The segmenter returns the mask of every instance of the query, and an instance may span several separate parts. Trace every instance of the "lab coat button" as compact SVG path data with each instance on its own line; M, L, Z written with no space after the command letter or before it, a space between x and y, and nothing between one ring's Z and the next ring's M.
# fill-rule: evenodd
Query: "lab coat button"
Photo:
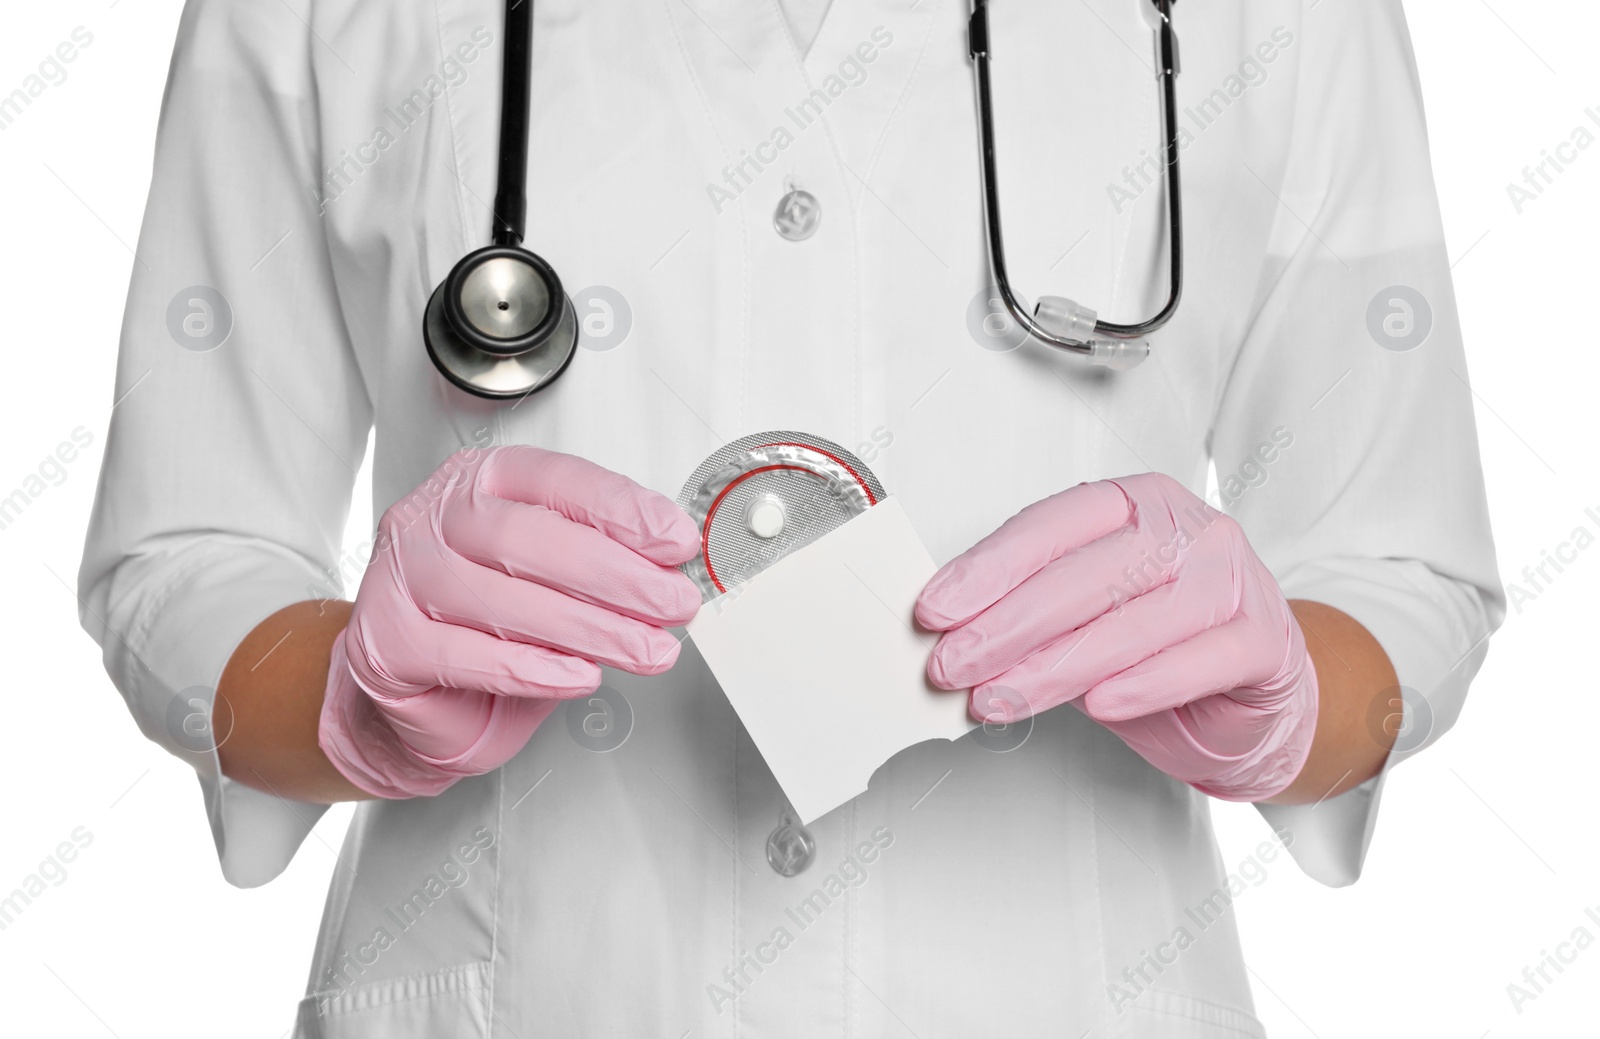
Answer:
M792 241L801 241L813 236L820 222L821 211L819 201L808 192L792 187L779 201L773 217L774 227L783 238Z
M794 877L805 871L815 858L815 842L811 835L790 812L785 811L780 817L780 823L769 836L766 849L767 859L774 871L785 877Z

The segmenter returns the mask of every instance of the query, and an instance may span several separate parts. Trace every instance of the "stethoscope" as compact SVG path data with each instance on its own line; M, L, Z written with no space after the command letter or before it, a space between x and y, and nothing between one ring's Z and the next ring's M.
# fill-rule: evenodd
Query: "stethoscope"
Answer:
M497 191L493 208L493 244L470 253L458 262L431 296L424 316L424 337L429 355L446 378L467 392L489 399L521 398L553 383L569 365L577 349L578 327L573 307L552 265L523 246L527 203L525 193L529 133L528 117L531 88L532 0L506 0Z
M497 190L493 210L493 244L472 252L459 261L430 297L424 317L424 339L432 361L450 382L476 396L492 399L522 398L551 384L568 368L579 344L575 310L551 264L522 245L525 230L529 100L531 92L532 0L508 0L506 5ZM987 0L974 0L968 31L969 53L974 65L981 145L981 173L989 261L995 286L1007 311L1033 339L1117 371L1132 368L1149 355L1148 335L1168 323L1178 308L1182 287L1182 231L1175 91L1177 52L1171 21L1172 0L1150 0L1159 66L1170 261L1170 288L1166 304L1150 319L1128 325L1100 320L1096 312L1065 297L1043 296L1030 313L1011 288L1005 260L998 193L990 83Z

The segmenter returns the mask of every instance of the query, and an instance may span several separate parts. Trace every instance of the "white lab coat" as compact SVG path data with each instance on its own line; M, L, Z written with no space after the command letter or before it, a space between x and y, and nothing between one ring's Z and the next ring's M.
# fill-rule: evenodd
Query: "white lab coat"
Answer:
M238 885L263 884L281 870L319 813L219 778L213 751L180 735L188 697L209 698L232 648L259 620L288 603L325 594L369 429L376 424L374 504L381 512L463 444L528 443L582 455L670 495L716 446L752 431L802 429L860 449L942 563L1023 506L1081 481L1159 469L1202 493L1214 458L1223 499L1290 595L1334 604L1378 636L1404 684L1414 751L1450 726L1502 613L1466 378L1412 55L1399 0L1312 4L1187 0L1178 6L1188 254L1185 302L1141 369L1112 376L1041 348L984 349L969 306L987 282L964 2L835 0L804 57L777 2L541 0L536 9L529 244L554 263L582 310L600 285L626 298L632 327L620 346L583 350L556 386L512 408L466 397L434 372L420 338L423 302L460 256L487 240L496 158L501 5L492 0L190 0L181 25L125 324L112 427L81 579L85 619L141 728L198 769L225 876ZM1000 754L972 740L911 748L882 768L869 792L818 821L811 869L787 879L766 864L781 792L691 644L669 675L604 677L632 708L631 736L608 754L585 748L557 713L511 763L433 799L361 805L335 871L298 1036L482 1036L1259 1036L1204 796L1157 772L1070 706L1042 715L1022 747ZM1025 296L1064 292L1121 321L1153 311L1165 294L1162 194L1133 168L1159 146L1149 31L1135 0L1018 3L992 8L999 158L1012 277ZM1381 779L1311 809L1263 809L1310 874L1335 885L1355 879L1371 830ZM1431 304L1431 332L1414 350L1380 349L1368 303L1389 285L1411 286ZM196 284L216 288L232 307L228 339L208 352L180 348L168 304ZM775 233L772 213L789 177L820 200L821 229L799 244Z

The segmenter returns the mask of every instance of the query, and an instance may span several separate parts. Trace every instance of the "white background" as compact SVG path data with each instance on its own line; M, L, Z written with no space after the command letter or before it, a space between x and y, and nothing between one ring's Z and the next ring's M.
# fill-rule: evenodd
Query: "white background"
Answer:
M59 886L52 886L0 933L0 1018L7 1033L279 1039L302 992L326 885L349 810L331 811L283 878L261 890L237 891L222 883L191 771L141 738L77 624L73 587L107 421L121 311L149 178L150 151L180 2L62 1L12 5L0 41L0 93L8 93L79 25L95 40L0 138L6 344L0 498L11 492L79 425L93 435L92 447L0 534L6 671L0 769L6 804L0 832L0 896L19 883L78 826L93 835ZM1363 880L1348 890L1321 889L1280 858L1236 903L1261 1014L1274 1038L1577 1036L1600 1028L1600 942L1583 951L1539 997L1514 1009L1506 987L1582 925L1600 941L1600 847L1594 776L1600 703L1595 693L1600 547L1590 548L1495 635L1462 721L1438 746L1394 772ZM1503 580L1528 586L1520 573L1583 526L1600 534L1600 469L1595 462L1600 339L1596 332L1600 146L1589 148L1519 215L1505 188L1571 133L1600 102L1600 12L1589 2L1414 0L1407 3L1430 115L1431 142L1464 326ZM1249 807L1217 806L1225 865L1234 869L1268 831ZM365 478L352 517L353 541L365 535Z

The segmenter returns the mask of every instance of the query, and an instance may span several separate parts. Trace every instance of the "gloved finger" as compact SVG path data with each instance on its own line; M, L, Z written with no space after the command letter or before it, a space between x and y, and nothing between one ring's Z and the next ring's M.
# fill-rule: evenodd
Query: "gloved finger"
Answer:
M479 744L457 761L453 767L475 774L481 774L499 767L519 753L540 725L561 705L561 701L494 696L495 714L488 729Z
M1182 706L1205 697L1257 685L1272 678L1282 664L1282 647L1274 651L1262 627L1247 617L1238 617L1165 649L1089 690L1084 697L1084 709L1091 717L1103 722L1123 721Z
M480 489L501 499L549 508L575 522L590 526L658 564L676 566L695 556L701 543L698 529L685 512L669 499L622 475L577 456L553 452L526 445L493 448L479 470Z
M1066 634L1092 622L1168 581L1170 566L1161 569L1152 564L1142 573L1133 573L1133 567L1140 565L1133 528L1122 527L1088 544L1066 551L973 619L946 632L929 659L928 679L940 688L963 689L988 680L1016 666ZM1122 643L1148 642L1161 636L1129 624L1114 627ZM1192 600L1204 597L1208 583L1196 580L1185 597ZM1225 583L1213 597L1231 596L1231 586ZM1167 643L1149 646L1147 656ZM1148 608L1140 616L1151 616Z
M385 638L373 639L358 608L346 630L348 661L351 673L370 697L386 700L420 694L437 687L480 691L511 697L568 699L585 695L600 686L601 674L598 664L547 647L507 640L474 628L436 621L416 612L401 627L385 631Z
M403 575L419 611L435 621L476 629L506 640L535 644L641 675L656 675L670 668L678 656L679 640L663 627L644 622L459 557L430 555L406 561Z
M1119 722L1102 723L1155 768L1179 780L1196 785L1213 796L1229 800L1256 800L1269 795L1261 790L1261 781L1228 789L1218 783L1232 774L1236 782L1241 767L1247 770L1282 719L1273 712L1247 709L1226 693L1206 697L1179 708ZM1269 779L1267 786L1279 785Z
M915 612L918 623L931 630L946 630L970 621L1065 552L1087 545L1126 524L1132 512L1124 491L1109 481L1081 484L1023 509L978 543L939 570L920 593Z
M425 763L436 767L442 762L454 761L482 740L492 717L494 696L481 691L437 687L410 695L397 697L378 695L372 696L383 718L408 750Z
M522 579L533 581L595 605L658 626L682 625L694 617L701 604L701 595L693 583L683 572L655 563L594 528L574 522L549 509L482 495L463 508L447 510L440 522L445 543L463 558Z
M1003 712L1006 696L1023 700L1034 714L1072 699L1160 652L1228 619L1228 604L1202 585L1182 580L1161 586L1051 642L1006 671L985 679L973 688L971 707L973 717L988 721L1005 721L983 713L986 704L997 703Z
M561 700L503 696L476 690L438 688L417 695L382 702L385 719L409 751L425 763L441 771L464 775L479 775L503 764L519 751L544 719L560 706Z
M1178 780L1189 783L1202 782L1215 774L1219 767L1226 767L1228 760L1220 761L1195 742L1194 734L1186 723L1180 711L1164 711L1123 721L1101 722L1105 727L1117 736L1131 749L1154 767ZM1081 709L1082 699L1072 702Z

